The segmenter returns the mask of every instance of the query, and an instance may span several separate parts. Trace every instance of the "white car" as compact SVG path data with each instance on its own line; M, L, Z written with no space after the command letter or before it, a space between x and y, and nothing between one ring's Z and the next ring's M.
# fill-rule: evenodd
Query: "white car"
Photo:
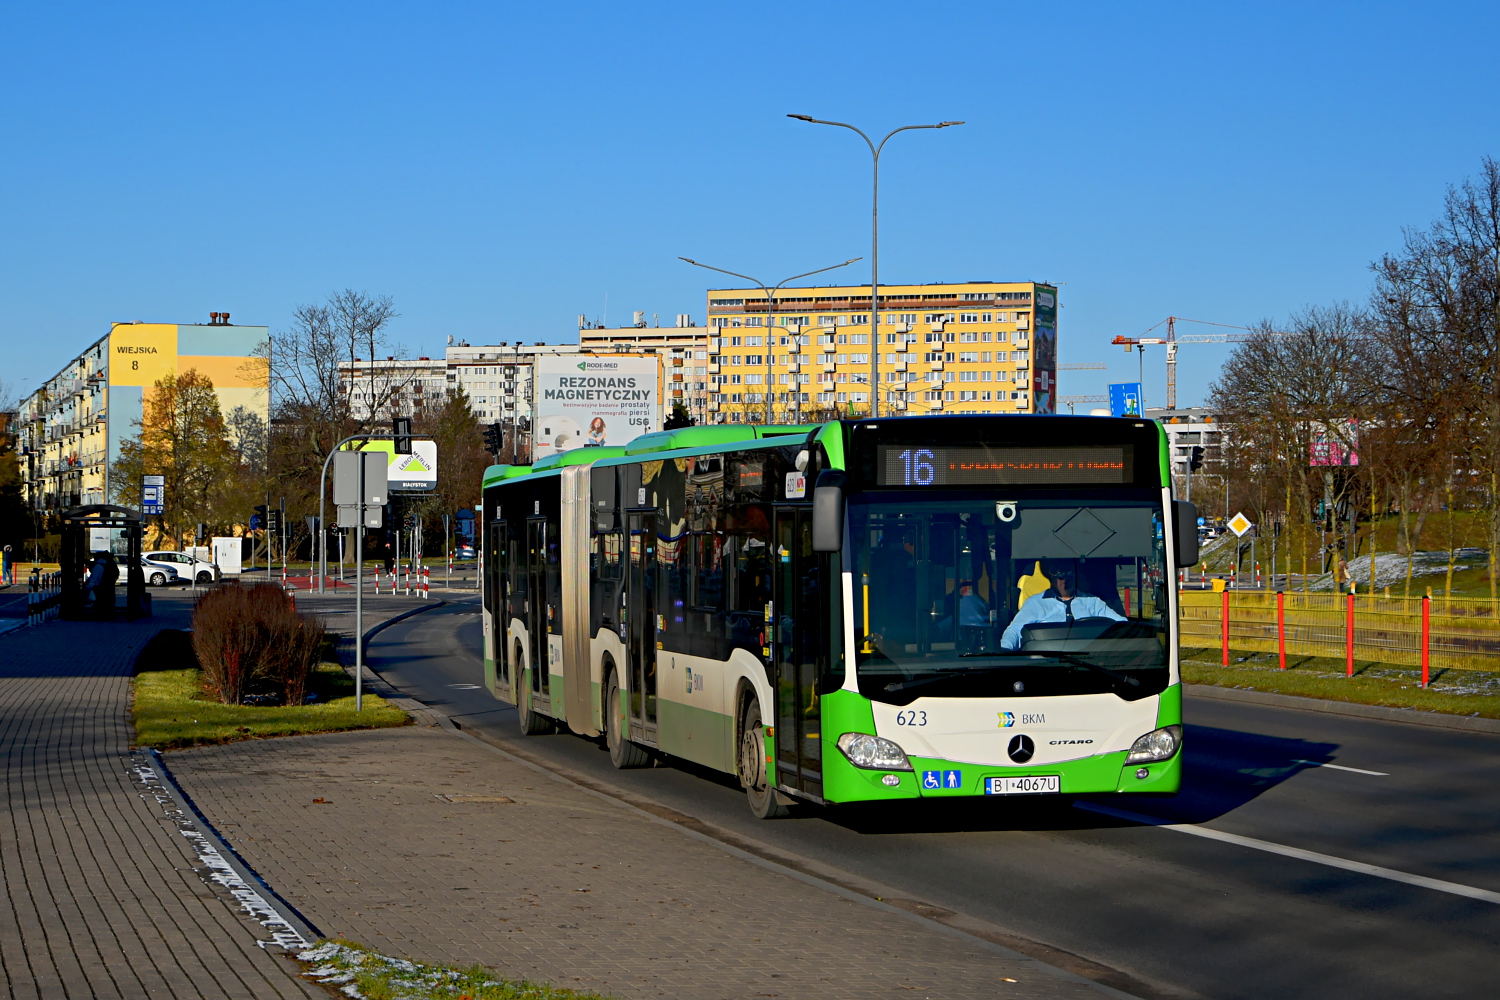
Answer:
M155 551L144 553L142 558L145 562L174 568L180 581L195 581L200 584L212 583L219 579L218 570L212 563L196 559L189 554L173 551ZM147 576L148 581L154 582L154 578L148 569Z
M159 587L180 582L179 565L174 562L166 562L154 559L149 555L142 555L141 560L141 566L146 583L151 586ZM185 571L186 567L180 567Z

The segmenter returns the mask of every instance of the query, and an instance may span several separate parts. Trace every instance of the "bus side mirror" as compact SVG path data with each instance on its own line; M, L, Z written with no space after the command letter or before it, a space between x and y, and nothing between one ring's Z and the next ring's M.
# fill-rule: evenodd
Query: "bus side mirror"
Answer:
M842 548L844 529L844 488L848 479L843 472L835 470L825 470L819 473L813 493L812 547L815 552L824 553L839 552Z
M1176 563L1178 567L1191 567L1199 562L1198 515L1197 507L1190 502L1173 500L1172 504L1175 535Z

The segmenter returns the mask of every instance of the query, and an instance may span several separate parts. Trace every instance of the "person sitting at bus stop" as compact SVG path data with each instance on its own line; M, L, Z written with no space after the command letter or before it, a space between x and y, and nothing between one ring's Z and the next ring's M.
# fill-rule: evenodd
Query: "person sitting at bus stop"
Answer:
M1126 621L1124 617L1115 611L1101 598L1077 590L1077 570L1073 560L1055 559L1043 561L1043 571L1052 584L1047 590L1028 599L1012 620L1002 636L1001 647L1007 650L1020 649L1023 628L1031 624L1072 622L1084 618L1107 618L1117 621Z

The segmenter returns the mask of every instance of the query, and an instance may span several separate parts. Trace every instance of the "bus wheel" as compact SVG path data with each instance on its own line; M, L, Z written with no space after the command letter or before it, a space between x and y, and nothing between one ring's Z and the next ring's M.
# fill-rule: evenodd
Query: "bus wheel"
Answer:
M550 718L532 710L529 691L523 689L524 671L517 671L517 685L514 689L514 698L518 713L518 719L522 735L545 735L555 732L555 722Z
M738 766L739 778L746 791L751 811L760 819L780 818L788 815L788 808L779 802L777 793L768 782L765 762L766 752L764 730L758 701L752 699L746 707L742 719L740 748Z
M521 731L524 735L545 735L555 732L555 722L548 717L532 710L530 706L530 699L524 694L517 699L518 718Z
M606 696L606 737L612 763L618 769L643 767L650 763L650 756L644 748L628 739L628 721L625 716L617 674L610 672Z

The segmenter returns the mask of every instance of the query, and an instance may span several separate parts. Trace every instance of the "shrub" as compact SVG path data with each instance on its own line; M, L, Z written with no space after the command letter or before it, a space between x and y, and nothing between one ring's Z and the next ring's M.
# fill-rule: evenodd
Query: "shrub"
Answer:
M198 600L193 617L193 645L211 695L224 703L240 704L248 697L268 697L283 705L298 705L304 701L308 672L317 663L327 636L321 623L297 613L289 597L272 584L241 585L232 583L213 588Z

